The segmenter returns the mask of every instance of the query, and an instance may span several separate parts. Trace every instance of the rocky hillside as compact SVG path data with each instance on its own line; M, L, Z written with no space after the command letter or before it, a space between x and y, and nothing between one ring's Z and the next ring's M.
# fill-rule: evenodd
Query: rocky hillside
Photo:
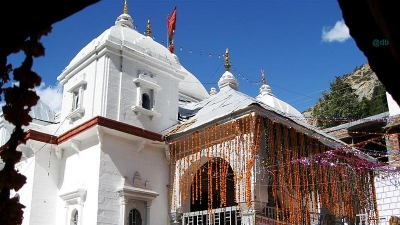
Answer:
M350 84L352 88L356 90L357 95L358 95L360 100L364 97L368 98L366 99L371 99L373 93L374 87L380 84L380 82L377 77L375 73L373 72L368 64L364 64L364 65L355 68L354 71L348 74L343 75L346 79L346 81ZM312 117L312 107L303 112L302 114L307 118L308 117ZM315 124L311 121L308 121L312 124Z
M352 88L356 90L356 94L358 95L360 100L364 97L368 98L366 99L371 99L373 93L374 87L381 83L380 82L377 77L375 73L373 72L368 64L364 64L364 65L355 68L355 69L352 73L344 75L347 79L346 79L348 83L352 86Z

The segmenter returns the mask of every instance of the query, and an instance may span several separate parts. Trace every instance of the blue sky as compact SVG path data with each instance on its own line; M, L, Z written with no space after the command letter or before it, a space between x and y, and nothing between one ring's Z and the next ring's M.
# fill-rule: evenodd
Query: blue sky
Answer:
M347 27L341 23L342 16L337 0L207 0L187 0L183 1L153 0L128 0L129 13L134 20L134 24L139 32L145 32L147 19L151 18L152 32L155 40L166 45L167 33L166 17L177 5L177 20L174 40L176 53L182 65L199 79L209 92L211 87L217 87L218 80L224 71L222 54L229 48L232 66L231 71L239 82L239 90L254 97L259 93L261 77L261 68L265 70L267 84L271 86L274 95L295 107L301 112L315 104L322 91L329 89L329 84L335 77L351 72L357 66L367 63L367 60L348 33ZM48 36L41 38L46 50L46 55L34 61L34 70L41 75L44 83L38 90L42 100L55 109L60 107L61 90L56 78L78 52L88 43L114 24L117 17L122 13L124 0L99 0L101 1L53 25L53 30ZM16 67L22 62L21 55L11 55L8 60ZM56 7L52 10L63 10Z

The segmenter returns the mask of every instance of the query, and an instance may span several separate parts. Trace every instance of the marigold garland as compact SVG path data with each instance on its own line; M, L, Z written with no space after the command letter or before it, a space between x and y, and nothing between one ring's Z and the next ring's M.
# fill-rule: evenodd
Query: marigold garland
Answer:
M256 163L261 139L265 143L265 156L263 163L268 174L267 178L268 190L272 195L277 215L277 220L291 224L308 224L319 218L313 217L322 207L331 217L340 218L346 216L352 221L356 220L357 209L367 209L371 223L378 216L375 195L373 188L373 174L370 169L373 165L354 166L351 162L358 162L359 158L346 149L330 149L317 139L271 119L250 114L237 120L221 124L216 124L201 131L196 132L171 144L171 171L182 175L179 181L182 185L179 193L170 190L171 200L175 205L179 206L188 202L193 204L202 201L203 178L207 181L207 207L210 215L213 207L227 207L227 180L229 168L233 169L233 200L240 210L244 206L249 209L253 209L253 169ZM219 191L220 202L217 206L213 201L213 191ZM207 176L203 177L202 172L204 168L202 160L203 155L206 161Z
M308 217L312 213L318 213L321 208L325 209L331 217L341 218L346 216L352 221L356 220L357 209L355 205L360 209L368 209L371 222L376 218L377 207L372 185L373 177L372 173L364 167L350 167L350 162L346 161L351 154L354 159L360 159L350 152L346 152L346 157L323 157L328 152L332 151L318 140L297 131L292 131L288 128L280 124L270 122L268 118L264 118L265 132L269 137L265 139L266 143L267 157L265 160L266 168L269 171L271 179L272 193L276 203L277 215L277 219L290 224L309 224L313 218ZM340 161L333 163L331 160L335 159ZM297 160L306 158L309 160ZM272 165L275 169L270 169Z

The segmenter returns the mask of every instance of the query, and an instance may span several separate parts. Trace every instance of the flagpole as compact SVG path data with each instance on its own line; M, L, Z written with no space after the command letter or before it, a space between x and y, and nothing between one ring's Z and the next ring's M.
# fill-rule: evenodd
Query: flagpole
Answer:
M168 13L167 18L167 41L168 39L167 48L171 51L169 52L174 53L174 42L173 44L175 30L176 16L176 6L175 6L171 16Z
M166 46L168 49L169 45L169 38L168 34L169 30L168 25L169 27L169 17L170 17L168 13L167 18L167 36L166 40L167 44Z

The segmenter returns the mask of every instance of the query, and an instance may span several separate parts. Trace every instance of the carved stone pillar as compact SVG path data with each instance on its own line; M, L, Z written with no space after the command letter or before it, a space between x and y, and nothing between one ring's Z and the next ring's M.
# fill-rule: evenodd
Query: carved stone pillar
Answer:
M137 106L141 107L142 105L142 94L141 87L140 83L138 83L136 84L137 88Z
M69 204L67 203L66 202L64 206L65 214L65 225L69 225Z
M120 213L119 224L122 225L126 224L125 221L127 217L126 216L126 206L128 202L128 199L122 194L124 193L119 192L120 198Z
M150 210L151 202L146 202L146 224L149 225L151 224L150 219L151 218L150 215Z
M78 199L79 210L78 213L79 211L78 218L78 225L83 225L83 221L82 223L83 219L82 220L83 216L83 211L84 201L82 199Z

